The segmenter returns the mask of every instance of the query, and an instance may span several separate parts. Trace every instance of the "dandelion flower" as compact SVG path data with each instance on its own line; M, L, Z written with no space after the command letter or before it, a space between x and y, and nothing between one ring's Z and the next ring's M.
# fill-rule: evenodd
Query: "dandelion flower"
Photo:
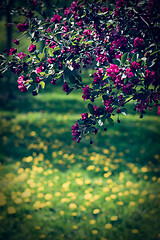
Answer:
M9 214L13 214L16 213L16 209L13 207L9 207L8 206L7 211Z
M74 229L78 229L78 226L77 225L73 225L72 228Z
M118 217L116 216L112 216L111 219L111 221L117 221L118 219Z
M93 214L97 214L101 211L98 209L94 209L93 212Z
M22 199L21 198L17 198L13 201L17 204L21 204L22 203Z
M131 206L135 206L137 204L133 201L128 204Z
M92 234L96 235L97 233L98 235L98 231L96 230L92 230Z
M96 223L97 222L93 219L91 220L90 221L91 226L92 225Z
M134 234L138 234L139 233L138 229L132 229L132 233Z
M74 203L70 203L69 206L71 209L76 209L77 207L78 206Z
M45 199L47 200L50 200L52 198L52 194L48 193L45 195Z
M106 224L105 227L105 229L111 229L112 228L112 224L108 223L110 224Z

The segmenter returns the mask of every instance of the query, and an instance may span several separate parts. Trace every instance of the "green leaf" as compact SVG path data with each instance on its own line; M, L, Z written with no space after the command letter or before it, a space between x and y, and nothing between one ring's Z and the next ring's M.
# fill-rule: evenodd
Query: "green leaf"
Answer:
M76 83L77 82L75 77L72 73L72 75L69 75L69 79L72 84Z
M60 50L60 48L61 47L57 46L53 49L52 48L53 52Z
M114 120L111 118L107 118L107 120L112 127L114 124Z
M40 60L41 62L44 57L44 53L40 53L39 55L38 53L38 56Z
M31 73L31 77L35 82L36 80L37 74L34 72Z
M82 78L79 74L75 73L75 77L79 80L78 81L82 82Z
M48 48L48 52L50 56L54 56L53 49L52 48Z
M138 57L138 54L136 53L134 54L133 55L131 61L132 62L137 61Z
M128 112L126 108L122 108L124 109L121 109L121 113L124 115L127 115L128 113Z
M89 103L88 106L89 111L93 116L95 112L93 105Z
M45 87L45 82L43 81L42 80L39 84L43 90Z
M126 62L128 54L128 52L126 52L126 53L122 55L121 60L122 65L124 65L125 61Z
M121 62L119 59L113 59L113 63L118 66L120 66Z

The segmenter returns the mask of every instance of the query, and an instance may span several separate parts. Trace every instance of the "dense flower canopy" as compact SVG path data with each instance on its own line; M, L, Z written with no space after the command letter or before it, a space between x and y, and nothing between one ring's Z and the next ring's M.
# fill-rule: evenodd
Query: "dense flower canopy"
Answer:
M35 11L27 9L23 11L26 18L24 22L17 24L17 29L30 39L31 43L25 53L21 52L19 54L17 49L12 47L9 52L9 56L2 55L3 60L2 67L2 72L10 69L13 73L18 75L18 87L22 92L26 92L31 89L34 96L37 95L40 88L44 89L46 83L54 85L61 79L64 81L63 89L68 95L72 90L82 89L82 99L91 101L88 105L89 113L82 113L80 119L71 127L73 138L76 142L80 142L82 136L92 132L96 134L101 126L105 131L107 124L113 125L114 123L112 116L117 115L117 122L120 123L120 114L127 114L127 110L125 106L129 101L134 100L135 105L134 110L138 112L141 119L147 110L151 110L152 106L159 106L160 94L160 66L159 62L160 58L159 54L160 48L159 35L160 31L158 0L152 0L144 1L136 0L132 1L118 0L114 2L96 0L92 1L79 0L72 2L70 8L66 7L63 9L54 9L52 18L46 18L45 14L40 15ZM89 76L90 80L90 84L86 85L80 75L82 69L87 67L94 68L94 73ZM43 50L38 50L36 44L41 41L43 44ZM13 39L14 45L19 45L21 39ZM101 104L95 102L101 98Z

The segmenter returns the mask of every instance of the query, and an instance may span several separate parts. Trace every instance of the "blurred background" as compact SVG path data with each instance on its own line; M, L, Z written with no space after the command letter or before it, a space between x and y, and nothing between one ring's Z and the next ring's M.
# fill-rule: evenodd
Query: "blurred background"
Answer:
M0 141L0 240L30 240L37 239L58 240L62 239L85 240L136 240L156 240L160 239L160 150L159 146L160 140L160 120L156 108L145 114L142 120L133 110L134 102L129 104L129 114L121 118L121 124L116 123L114 127L107 126L107 131L101 130L96 136L92 135L93 145L89 144L91 138L87 137L79 144L73 142L70 128L80 116L80 114L87 111L87 101L84 102L81 96L81 92L73 92L67 96L62 90L62 85L49 87L34 98L31 93L21 93L17 87L17 76L7 72L1 80L0 97L0 132L1 136ZM14 6L22 7L22 1L7 1L5 9L1 8L0 21L0 50L14 46L12 42L14 38L18 38L16 27L11 28L4 24L8 22L17 21L9 10ZM89 75L94 69L88 69L82 72L82 77L86 83L90 83ZM24 53L30 44L26 38L20 48ZM63 1L51 1L57 7L64 7ZM49 15L52 16L51 9L46 7ZM69 6L71 0L64 3Z

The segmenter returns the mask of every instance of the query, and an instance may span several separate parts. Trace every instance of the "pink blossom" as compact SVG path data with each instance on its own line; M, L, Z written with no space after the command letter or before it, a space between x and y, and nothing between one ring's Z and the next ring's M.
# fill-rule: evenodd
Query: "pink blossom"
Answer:
M134 76L135 75L131 72L131 68L127 68L125 72L125 73L129 79L130 78Z
M17 27L19 31L19 32L23 32L27 30L29 26L28 23L24 22L19 24L18 23Z
M17 49L16 49L12 47L9 52L9 55L12 55L17 52Z
M133 43L134 47L142 47L143 45L144 40L138 37L134 39L134 45Z
M58 15L54 15L52 19L51 17L51 22L58 23L59 23L62 17L63 16L61 16L57 14Z
M31 53L35 51L36 49L36 45L31 44L29 48L28 49L29 52Z
M36 72L39 73L43 71L44 70L44 66L42 65L36 69Z
M21 59L23 59L26 55L22 52L20 53L18 53L17 56Z
M93 30L87 29L86 28L83 32L83 34L87 36L91 35L92 31Z
M120 70L117 65L113 64L112 65L111 63L109 69L108 67L106 71L107 71L109 77L115 77L116 75L117 74L118 74Z
M82 120L86 120L84 119L88 118L88 113L82 113L81 116Z

